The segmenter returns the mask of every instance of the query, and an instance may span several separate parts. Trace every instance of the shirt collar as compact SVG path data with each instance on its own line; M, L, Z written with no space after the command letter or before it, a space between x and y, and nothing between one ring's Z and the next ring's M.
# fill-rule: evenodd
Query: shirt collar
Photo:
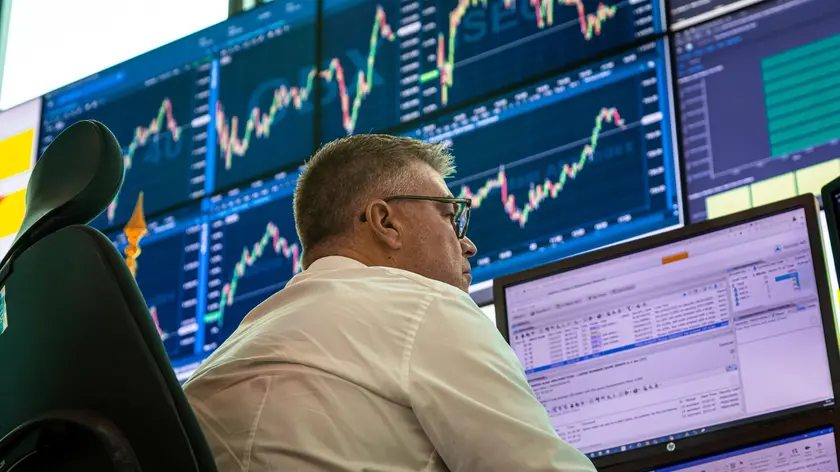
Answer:
M329 270L343 269L360 268L367 267L366 265L354 259L342 256L328 256L317 259L303 272L307 273L312 272L317 272Z

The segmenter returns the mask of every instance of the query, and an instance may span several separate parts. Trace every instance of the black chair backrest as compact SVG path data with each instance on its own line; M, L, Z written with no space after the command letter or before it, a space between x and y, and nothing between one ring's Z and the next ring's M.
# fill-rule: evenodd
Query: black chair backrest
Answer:
M0 336L0 465L0 470L77 470L216 471L212 456L173 371L145 303L121 255L102 233L85 226L108 206L120 188L124 172L122 151L113 134L102 124L84 120L64 130L47 149L34 168L27 191L27 206L24 224L13 245L0 264L0 290L4 295L7 326Z

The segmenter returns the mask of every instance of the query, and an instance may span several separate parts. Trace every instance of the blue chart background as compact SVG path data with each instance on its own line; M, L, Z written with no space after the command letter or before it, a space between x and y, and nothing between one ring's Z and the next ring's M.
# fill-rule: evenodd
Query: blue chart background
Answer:
M698 50L704 43L695 38L698 33L719 35L723 20L695 27L677 35L678 47L694 42L695 53L685 52L678 55L677 70L678 79L722 65L724 72L711 74L704 78L715 176L707 175L708 166L691 166L692 138L700 137L707 132L703 126L696 126L697 122L684 114L681 119L685 157L688 162L686 173L687 191L689 196L749 178L759 181L840 157L836 144L819 145L792 158L776 158L759 166L754 163L772 156L766 113L764 88L761 66L761 59L840 33L840 3L833 0L817 0L759 19L755 28L727 37L730 45L720 42ZM691 223L706 219L705 197L688 200L688 210ZM755 14L778 6L779 2L767 2L745 11L741 14ZM680 86L696 88L697 81Z
M637 28L634 24L633 8L649 5L655 17L659 18L658 5L648 0L630 6L627 0L581 0L587 13L595 13L600 1L608 6L619 5L616 15L603 21L601 33L587 41L581 32L576 7L554 3L554 25L541 30L537 25L535 11L528 0L516 0L516 10L505 10L502 0L490 0L488 8L472 8L466 13L459 29L455 51L455 63L453 86L449 90L449 107L549 71L555 70L629 44L647 36L635 37ZM448 40L449 34L449 13L458 5L458 0L438 0L437 24ZM661 31L660 20L656 19L653 24L657 32Z
M315 33L313 23L292 26L291 31L245 50L233 54L231 63L220 66L219 99L229 123L231 115L239 117L238 134L242 139L250 111L255 106L259 106L262 113L268 113L275 89L282 85L298 87L305 87L306 75L314 65L315 49ZM291 103L288 109L279 111L268 138L252 137L248 151L241 157L234 154L231 169L226 171L223 151L217 148L215 172L215 189L225 188L307 158L313 152L314 134L314 108L311 95L309 102L304 102L303 109L297 110ZM215 107L213 113L215 121Z
M189 201L190 154L192 150L193 133L190 125L194 88L196 77L194 71L188 71L152 86L111 99L103 106L74 118L74 120L94 119L103 123L113 132L125 151L132 141L137 126L147 127L156 116L164 98L170 97L175 120L182 129L181 138L177 144L173 143L171 133L167 130L161 133L157 141L151 136L145 146L138 147L134 154L133 165L126 173L125 180L119 195L118 205L113 223L109 223L105 211L91 223L93 227L103 229L120 226L130 218L140 191L144 191L144 208L146 215Z
M378 4L385 10L388 22L395 32L399 27L398 2L364 0L359 2L344 0L324 0L322 51L322 66L325 71L333 58L338 58L343 66L349 94L351 98L355 97L358 72L367 70L366 62L370 49L370 39ZM360 133L386 129L399 123L398 55L399 51L398 38L393 43L384 38L379 41L375 63L372 92L363 100L355 130ZM342 114L337 81L322 83L320 142L324 143L348 135L342 125Z
M660 13L657 2L646 0L633 8L649 8L654 22L637 28L634 24L635 17L627 0L606 2L619 5L617 14L603 22L601 34L586 40L581 32L576 7L555 4L554 26L542 30L537 26L536 15L528 0L517 0L517 8L505 10L502 0L489 0L488 8L474 7L468 10L459 29L455 51L456 64L453 85L449 90L449 107L454 106L539 75L633 43L645 36L636 37L637 30L653 26L656 33L661 31ZM370 45L370 38L377 5L382 5L393 30L397 31L401 25L397 2L379 2L371 0L325 0L322 48L322 66L326 68L333 57L339 57L344 68L351 97L355 96L357 71L365 69ZM420 50L419 46L400 51L398 38L393 43L380 39L375 61L374 88L362 104L355 132L362 133L388 129L400 125L399 53ZM336 82L324 84L320 141L325 142L346 135L341 120L341 111ZM436 4L436 15L422 18L437 25L437 29L421 34L424 41L436 38L439 32L443 32L448 46L449 28L449 14L458 4L458 0L439 0ZM427 113L441 107L439 78L424 85L438 90L421 99ZM423 48L420 73L436 69L436 61L427 48ZM583 0L587 14L597 11L598 0Z
M495 176L498 166L549 151L548 155L530 162L505 169L511 193L516 196L517 207L522 208L526 202L530 184L543 182L547 176L556 182L563 164L578 161L582 149L589 141L596 118L602 107L616 107L627 125L640 119L640 95L637 78L633 77L597 90L549 105L454 138L453 148L458 168L457 181L477 192L489 177ZM569 179L558 198L545 200L537 210L532 212L524 228L509 218L503 208L500 189L493 190L480 207L473 210L468 234L480 249L477 257L494 254L532 240L564 233L646 205L647 185L645 160L641 155L644 136L639 127L615 132L618 126L604 122L593 161L587 163L576 179ZM575 144L555 153L550 150L570 143ZM492 175L473 176L484 170L494 171ZM460 184L451 189L456 195L460 190Z
M194 287L187 292L181 289L185 281L198 279L198 266L188 271L184 269L185 263L198 261L199 255L197 248L188 253L184 250L187 245L199 242L200 232L189 235L184 231L170 231L149 241L150 235L140 241L141 253L137 260L138 264L136 278L138 286L148 306L157 308L159 324L163 331L171 335L163 341L167 354L172 361L194 354L195 341L192 333L186 340L177 334L183 320L195 319L196 315L196 303L187 308L182 308L182 302L197 295ZM117 245L121 255L125 246L124 240L118 232L110 236L111 241L119 241Z
M222 226L223 259L221 265L210 262L211 282L217 277L221 279L219 286L210 289L209 296L218 289L219 297L207 300L208 312L216 311L210 306L220 300L222 287L231 280L235 266L246 247L251 251L254 245L263 235L268 222L273 222L280 230L280 235L291 242L299 245L294 225L292 201L291 195L284 198L276 199L238 213L239 221ZM221 343L233 332L247 313L274 293L284 287L286 282L293 277L293 264L280 253L275 253L270 240L268 246L259 260L246 269L245 276L240 278L233 305L225 307L223 325L221 330L214 324L208 324L209 333L208 341ZM211 222L211 235L219 231L216 227L217 220ZM221 274L213 275L213 269L222 266ZM211 258L218 253L211 252ZM220 241L213 240L214 244Z

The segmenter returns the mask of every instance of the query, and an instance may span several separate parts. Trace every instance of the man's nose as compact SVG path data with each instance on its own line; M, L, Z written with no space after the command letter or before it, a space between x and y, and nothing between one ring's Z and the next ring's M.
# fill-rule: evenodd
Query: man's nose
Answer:
M464 256L468 258L474 256L477 252L477 248L473 242L469 238L465 236L461 241L462 252Z

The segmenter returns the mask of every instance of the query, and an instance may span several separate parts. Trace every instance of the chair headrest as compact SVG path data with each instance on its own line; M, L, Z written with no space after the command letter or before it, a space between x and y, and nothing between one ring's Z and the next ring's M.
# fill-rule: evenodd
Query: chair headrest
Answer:
M26 210L23 222L11 248L0 264L0 275L11 261L27 248L45 236L65 227L80 224L87 224L104 211L117 195L124 179L124 164L121 147L112 132L101 123L91 120L84 120L75 123L59 134L47 148L33 169L26 192Z

